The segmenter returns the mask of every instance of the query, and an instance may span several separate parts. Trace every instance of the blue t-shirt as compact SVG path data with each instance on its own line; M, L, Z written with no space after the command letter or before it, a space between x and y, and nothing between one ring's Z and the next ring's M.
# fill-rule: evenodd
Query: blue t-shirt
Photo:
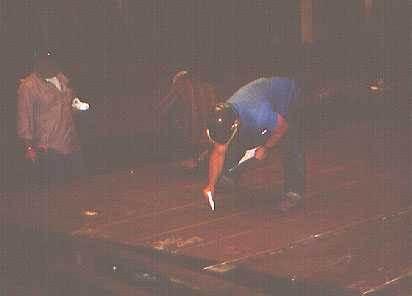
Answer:
M270 78L261 78L251 82L242 87L229 98L227 102L232 104L238 113L240 121L240 135L243 140L254 138L258 135L269 132L277 126L277 118L279 113L288 121L288 107L296 99L297 91L295 81L288 78L276 77ZM249 146L254 144L250 143Z

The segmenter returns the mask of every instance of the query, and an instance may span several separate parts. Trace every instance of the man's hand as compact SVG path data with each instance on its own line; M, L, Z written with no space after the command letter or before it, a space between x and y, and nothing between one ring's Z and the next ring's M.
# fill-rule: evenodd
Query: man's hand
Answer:
M30 146L26 148L25 154L25 158L30 161L34 163L35 161L36 163L37 158L37 154L36 149Z
M46 153L47 151L47 146L43 144L41 144L37 146L37 148L30 146L27 147L25 153L25 158L33 163L37 161L39 157L39 153Z
M265 160L267 157L268 151L267 153L267 148L266 148L263 146L259 147L258 147L255 152L255 158L259 160Z
M47 146L43 144L39 144L37 148L38 152L46 153L48 149L47 150Z
M215 190L214 186L209 184L202 190L202 194L205 199L208 200L208 192L210 192L214 197Z
M213 186L209 184L209 185L204 188L203 193L204 197L208 202L213 212L215 209L215 204L213 199L214 191L214 186Z

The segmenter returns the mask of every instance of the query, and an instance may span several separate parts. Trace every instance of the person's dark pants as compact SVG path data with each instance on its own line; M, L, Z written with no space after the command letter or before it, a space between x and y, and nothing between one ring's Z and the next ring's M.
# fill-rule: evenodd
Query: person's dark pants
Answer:
M69 183L73 181L81 178L84 174L84 169L82 155L81 151L74 152L66 155L52 149L48 149L47 153L40 156L40 167L42 178L42 183L45 185L56 185L65 183Z
M302 197L304 196L305 184L305 164L304 147L303 138L292 128L287 133L281 141L280 145L280 149L282 154L283 163L284 185L284 193L292 192L297 193Z
M305 162L303 140L303 134L301 130L290 125L287 132L280 141L278 145L282 154L284 181L284 193L292 192L297 193L303 197L304 197L305 182ZM225 159L223 176L234 175L235 179L239 169L238 164L239 160L243 157L247 149L243 147L238 142L232 142L229 146ZM259 144L263 145L267 139L267 137L261 137ZM250 161L258 161L253 159Z

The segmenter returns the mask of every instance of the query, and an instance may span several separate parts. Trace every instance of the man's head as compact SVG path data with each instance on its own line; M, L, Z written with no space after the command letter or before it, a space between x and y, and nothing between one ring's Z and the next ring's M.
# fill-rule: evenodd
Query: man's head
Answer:
M178 71L174 76L172 80L173 85L174 84L176 83L181 79L191 79L191 72L189 72L186 70L180 70L182 71Z
M36 57L34 65L34 70L38 75L44 79L49 78L55 77L60 71L59 67L55 58L54 55L49 52L47 52Z
M214 108L211 113L209 117L207 129L206 131L208 136L211 141L221 144L227 144L233 139L237 132L239 127L239 117L237 112L230 103L218 103Z

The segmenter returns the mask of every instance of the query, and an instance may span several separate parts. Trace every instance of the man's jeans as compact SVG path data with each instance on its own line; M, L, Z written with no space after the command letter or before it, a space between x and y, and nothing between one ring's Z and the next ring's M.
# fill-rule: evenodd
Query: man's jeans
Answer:
M305 187L305 159L304 150L303 135L299 136L299 133L292 129L284 136L285 137L281 140L280 147L282 154L283 162L284 184L284 193L292 192L300 194L303 198Z
M289 127L289 129L280 141L278 145L282 154L284 181L284 193L293 192L297 193L304 197L305 181L305 162L303 142L303 134L293 127ZM226 154L223 175L234 175L238 170L238 163L245 153L246 149L242 145L235 141L230 144ZM260 141L259 141L262 146L268 137L262 137Z

